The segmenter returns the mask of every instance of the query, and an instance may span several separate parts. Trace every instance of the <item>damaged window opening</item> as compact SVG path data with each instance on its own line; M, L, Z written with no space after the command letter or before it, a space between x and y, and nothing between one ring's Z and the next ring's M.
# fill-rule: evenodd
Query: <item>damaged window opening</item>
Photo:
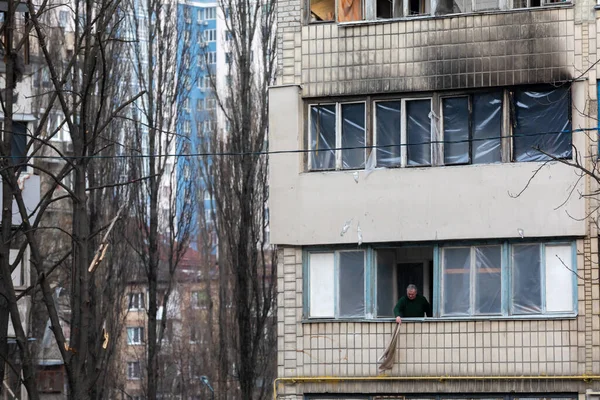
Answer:
M418 290L433 305L433 318L454 318L552 316L575 315L577 311L575 245L573 241L527 242L513 242L509 240L483 244L437 244L417 246L365 246L364 250L336 249L308 250L305 254L307 270L305 316L310 319L392 319L395 303L403 296L409 284L414 284Z
M541 162L553 159L570 159L572 155L572 135L570 86L539 86L498 90L455 93L432 93L431 97L382 100L374 100L369 120L366 113L366 103L362 102L309 105L308 142L310 151L307 157L307 167L310 171L361 169L366 167L366 155L371 151L360 147L375 145L374 157L377 168L445 166L473 164L487 164L505 162ZM372 124L372 133L365 128Z
M572 141L570 108L571 102L569 86L560 87L528 88L511 91L513 119L513 161L545 161L553 159L567 159L572 157Z
M514 0L510 1L490 0L438 0L432 4L432 0L307 0L309 4L310 15L309 22L313 23L317 22L336 21L342 23L349 22L366 21L428 15L433 15L437 16L453 14L463 14L484 11L503 10L549 6L572 3L566 0Z
M381 101L375 103L376 123L375 143L378 147L376 153L377 166L384 167L407 166L431 166L431 147L432 133L431 112L431 98L415 100Z
M365 102L359 103L341 103L310 106L310 131L309 144L312 151L309 156L310 170L355 169L365 168L366 150L366 111ZM344 148L344 150L333 150L336 148Z
M492 163L501 162L502 101L502 92L490 92L492 93L477 94L466 96L442 98L442 117L444 145L444 165L450 165Z

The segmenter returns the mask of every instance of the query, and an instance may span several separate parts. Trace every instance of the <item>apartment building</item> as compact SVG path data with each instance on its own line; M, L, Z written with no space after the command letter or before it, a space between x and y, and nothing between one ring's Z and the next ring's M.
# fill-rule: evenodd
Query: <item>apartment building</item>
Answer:
M451 2L432 0L283 0L278 3L279 82L270 89L270 151L299 150L295 153L273 155L270 160L270 205L271 239L281 250L278 269L278 378L274 385L275 399L322 399L579 398L594 397L600 386L600 303L596 196L597 182L561 160L593 168L597 157L597 82L598 70L597 10L591 1L460 0ZM393 369L381 372L377 364L396 326L392 308L411 282L432 303L432 318L403 318Z

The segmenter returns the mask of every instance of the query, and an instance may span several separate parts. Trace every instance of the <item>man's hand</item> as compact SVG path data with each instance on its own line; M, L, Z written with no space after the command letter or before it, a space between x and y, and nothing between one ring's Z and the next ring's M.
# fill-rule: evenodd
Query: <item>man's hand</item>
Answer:
M396 322L399 324L403 323L401 321L401 317L399 316L397 317L396 318Z

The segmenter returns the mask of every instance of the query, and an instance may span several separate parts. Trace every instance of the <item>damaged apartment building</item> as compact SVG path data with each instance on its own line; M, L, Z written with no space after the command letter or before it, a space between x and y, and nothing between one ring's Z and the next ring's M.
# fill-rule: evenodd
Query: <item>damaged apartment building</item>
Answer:
M599 7L589 0L279 0L278 5L278 79L270 91L270 152L277 152L270 157L270 238L280 251L278 270L278 377L273 386L276 400L477 399L582 399L600 396L600 294L598 244L598 88L600 45L597 39ZM396 327L393 308L412 283L432 304L431 318L403 318L392 370L380 371L378 362Z

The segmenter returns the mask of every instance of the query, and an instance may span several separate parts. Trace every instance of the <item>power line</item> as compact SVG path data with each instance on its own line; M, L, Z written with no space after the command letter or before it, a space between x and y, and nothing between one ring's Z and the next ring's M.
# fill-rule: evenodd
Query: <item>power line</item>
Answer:
M86 159L119 159L142 158L159 158L180 157L184 158L201 157L228 157L252 155L259 155L297 154L319 152L370 149L379 149L441 144L454 144L469 143L487 141L497 141L505 139L524 137L534 137L548 135L570 134L592 131L596 131L600 132L600 127L593 128L580 128L572 130L568 130L549 132L542 132L523 134L500 135L496 136L480 138L473 138L458 140L433 140L424 142L375 145L336 147L330 147L317 149L268 150L252 152L202 152L188 153L156 154L157 155L146 154L95 155L69 156L32 155L30 156L14 156L0 157L6 159L52 159L63 160Z

